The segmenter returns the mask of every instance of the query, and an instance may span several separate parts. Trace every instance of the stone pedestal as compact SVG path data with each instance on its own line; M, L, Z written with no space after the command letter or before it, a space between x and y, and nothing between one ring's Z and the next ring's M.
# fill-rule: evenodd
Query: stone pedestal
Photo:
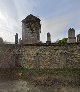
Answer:
M76 37L69 37L67 41L67 43L75 43L76 41Z

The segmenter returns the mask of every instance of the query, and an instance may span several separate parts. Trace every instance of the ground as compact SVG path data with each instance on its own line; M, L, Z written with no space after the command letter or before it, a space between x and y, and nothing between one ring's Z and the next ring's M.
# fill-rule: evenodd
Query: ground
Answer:
M54 92L52 91L57 92L80 92L80 69L33 69L19 68L16 68L12 69L0 69L0 92Z

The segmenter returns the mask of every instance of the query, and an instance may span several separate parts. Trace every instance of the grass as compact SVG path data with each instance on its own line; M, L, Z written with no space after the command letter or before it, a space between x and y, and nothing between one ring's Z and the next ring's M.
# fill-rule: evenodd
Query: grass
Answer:
M2 72L3 76L5 73L5 76L9 75L8 79L9 77L10 79L10 77L14 79L20 79L28 81L34 84L35 83L37 85L52 85L56 84L57 86L57 82L59 84L65 85L64 84L66 85L67 84L73 85L71 84L79 85L80 83L80 69L78 68L71 68L73 69L69 68L63 68L49 69L30 69L19 67L18 68L12 69L5 69L7 70L0 69L0 75Z
M15 69L19 72L26 73L39 74L39 75L46 74L52 74L57 75L55 74L59 75L57 74L61 75L59 74L66 76L67 75L71 75L69 76L74 75L76 75L74 74L80 75L80 69L78 68L71 68L73 69L67 68L63 68L49 69L34 69L20 68Z
M18 73L22 73L21 79L26 80L30 80L31 82L36 84L37 85L48 85L46 86L51 85L59 85L57 84L64 85L68 85L66 84L70 85L68 84L73 85L80 85L80 69L78 68L69 69L71 68L66 68L60 69L62 68L52 69L30 69L22 68L18 68L16 69Z

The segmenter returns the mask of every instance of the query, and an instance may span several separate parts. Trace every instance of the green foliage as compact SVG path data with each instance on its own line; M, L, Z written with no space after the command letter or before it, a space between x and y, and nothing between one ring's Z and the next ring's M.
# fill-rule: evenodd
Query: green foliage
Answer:
M62 45L67 44L67 39L69 38L63 38L63 39L58 41L59 44L64 44Z
M50 86L48 85L53 86L54 84L57 85L56 82L60 83L60 85L67 85L65 84L69 85L78 86L80 83L80 68L62 68L48 69L33 69L21 68L16 69L18 70L18 73L21 73L21 77L20 75L19 79L26 80L27 81L28 79L28 81L36 86L37 85L42 85L47 86L45 85Z
M3 40L0 36L0 44L3 44Z
M72 76L75 75L73 76L78 75L76 76L80 75L80 68L62 68L48 69L38 69L40 70L36 69L33 69L21 68L16 69L19 71L17 72L22 72L24 74L28 74L35 75L36 77L36 73L38 75L59 75L68 76Z

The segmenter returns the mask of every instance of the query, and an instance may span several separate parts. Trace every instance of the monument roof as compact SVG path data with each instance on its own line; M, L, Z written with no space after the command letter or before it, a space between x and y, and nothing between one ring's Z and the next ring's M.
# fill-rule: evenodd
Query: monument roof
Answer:
M21 21L24 23L33 22L31 21L36 22L36 21L39 22L41 21L38 17L34 16L31 14L29 15L24 19Z
M75 31L75 29L74 28L70 28L69 31Z

